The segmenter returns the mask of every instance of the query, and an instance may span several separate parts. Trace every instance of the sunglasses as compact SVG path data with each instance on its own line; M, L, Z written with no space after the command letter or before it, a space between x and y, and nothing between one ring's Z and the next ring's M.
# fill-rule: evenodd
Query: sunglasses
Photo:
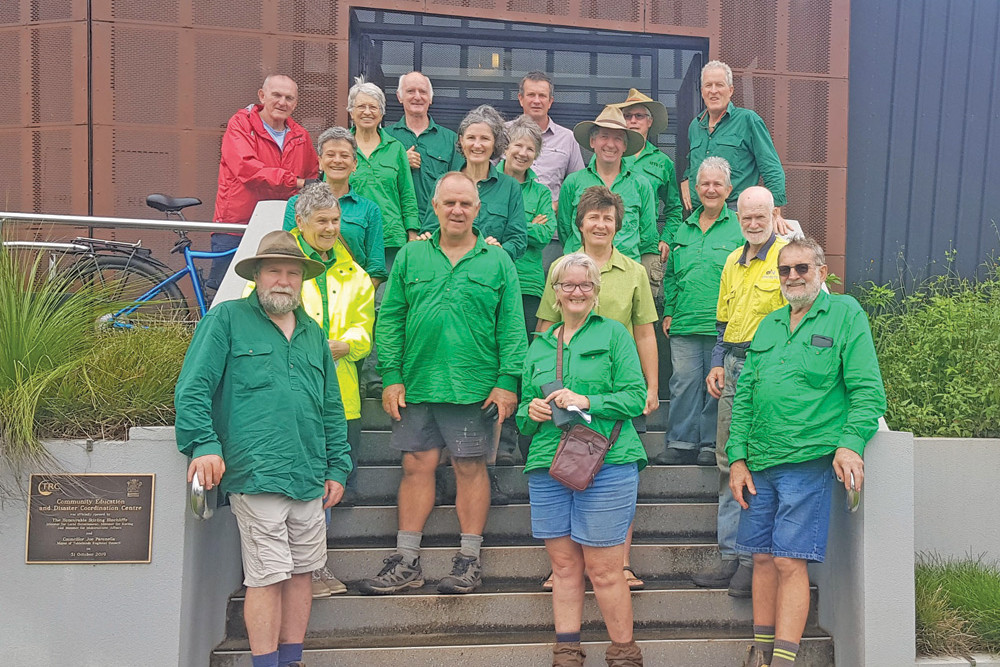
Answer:
M813 265L806 263L799 263L801 264L789 265L779 265L777 268L779 276L784 277L788 277L790 274L793 268L799 276L807 276Z

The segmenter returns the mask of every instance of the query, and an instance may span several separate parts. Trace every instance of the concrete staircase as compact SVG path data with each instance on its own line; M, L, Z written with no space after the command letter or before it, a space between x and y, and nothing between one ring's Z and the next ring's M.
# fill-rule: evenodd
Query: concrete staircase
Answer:
M353 582L375 574L394 547L396 528L395 495L400 474L398 454L389 448L389 421L376 400L365 400L363 410L364 433L359 452L359 485L364 503L353 508L335 508L329 531L329 567L349 588L349 593L314 601L304 657L308 666L435 667L446 665L514 667L550 665L553 636L550 595L539 588L550 566L542 543L531 538L527 485L521 466L498 467L502 487L511 495L511 505L491 508L483 550L484 584L478 592L463 596L437 595L436 581L449 572L458 541L458 526L453 504L435 508L424 531L422 565L427 584L423 589L396 596L358 596ZM632 565L648 586L632 595L637 639L642 646L647 666L739 666L752 634L751 601L730 598L725 590L697 589L687 577L715 557L716 469L693 466L649 466L641 473ZM211 667L249 667L251 663L243 618L243 591L230 598L227 616L227 638L212 655ZM816 623L817 590L813 589L813 607L797 664L812 667L833 667L833 642ZM590 592L585 603L583 636L588 654L586 665L602 665L607 638L595 600ZM649 452L656 454L663 448L666 402L648 419L649 432L642 436Z

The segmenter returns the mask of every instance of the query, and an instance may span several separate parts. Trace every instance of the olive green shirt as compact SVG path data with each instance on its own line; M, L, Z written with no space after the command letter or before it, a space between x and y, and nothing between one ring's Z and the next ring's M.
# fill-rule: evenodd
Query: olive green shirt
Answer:
M625 158L631 169L646 177L654 191L654 196L663 204L657 219L657 226L660 231L660 240L670 244L683 218L683 204L681 200L674 162L656 146L647 141L643 149L635 155Z
M717 335L716 319L722 271L729 254L743 245L744 241L736 213L724 205L719 216L706 231L702 232L699 222L703 207L698 206L679 228L674 236L663 279L664 300L663 315L672 317L670 335Z
M595 314L620 322L631 333L635 326L652 323L659 320L645 268L637 262L626 257L614 247L610 260L601 267L601 282L598 304L594 310ZM561 316L556 309L555 293L552 284L553 269L561 262L561 257L551 265L542 297L537 313L538 319L553 322L561 320Z
M640 261L642 254L658 253L658 236L656 228L656 208L653 190L648 180L623 159L621 170L610 189L622 198L624 207L623 227L615 235L614 243L616 248L629 258ZM581 195L589 187L606 185L596 171L596 158L592 158L585 169L570 174L561 186L557 214L557 226L560 240L566 254L576 251L582 246L580 232L576 225L577 206Z
M515 262L521 287L522 294L540 297L543 293L545 278L542 253L547 244L552 240L556 225L556 217L553 209L551 191L537 179L536 173L529 169L524 183L520 183L524 207L527 232L527 245L524 255ZM546 221L540 225L531 223L539 214L547 217ZM497 166L497 170L502 173L504 168L504 159Z
M380 142L368 158L358 149L357 154L357 168L350 178L350 183L359 195L375 202L381 211L383 227L384 246L388 248L402 247L407 241L407 231L419 231L418 209L413 180L405 148L401 143L380 128Z
M689 126L689 144L688 165L683 178L688 181L693 205L700 203L695 187L698 168L707 156L715 156L725 158L730 164L733 189L727 201L735 204L740 193L748 187L756 186L762 177L764 185L773 195L775 206L786 205L785 174L768 130L760 116L752 110L738 107L730 103L727 110L711 133L708 129L709 119L707 110L692 120Z
M431 210L431 200L437 180L446 173L454 169L454 165L461 158L456 149L457 137L456 132L435 123L432 117L428 116L430 126L418 136L406 126L405 116L397 122L385 128L386 133L399 141L407 150L415 146L421 157L421 165L419 169L411 169L419 213L419 219L424 220Z
M265 313L254 290L247 298L222 303L209 311L196 328L175 388L176 440L181 453L193 457L212 454L222 456L226 467L220 486L222 493L277 493L302 502L323 496L327 479L344 484L352 467L346 435L346 424L335 364L322 328L299 307L295 311L296 326L290 341Z
M851 296L820 293L794 331L790 331L790 305L781 308L764 317L754 336L736 390L730 434L726 449L730 461L745 460L750 470L761 470L780 464L810 461L833 453L841 446L862 455L866 443L877 431L879 418L886 410L886 398L867 315Z
M378 352L378 370L385 386L403 383L407 403L435 402L466 404L482 402L495 387L515 392L527 347L520 289L513 261L502 249L485 243L481 235L477 235L475 246L454 265L441 249L439 229L429 241L413 241L402 248L393 263L375 329Z
M588 412L594 417L589 427L609 438L616 421L622 420L623 424L618 438L605 457L606 464L622 464L637 462L640 470L647 464L647 456L631 419L641 414L645 406L646 388L635 343L628 331L619 323L592 313L584 324L563 347L563 387L587 397L591 403ZM522 395L516 418L521 433L532 437L524 471L549 468L563 432L550 421L537 423L528 417L528 406L533 398L546 398L540 387L556 379L556 326L533 341L528 353L522 377Z

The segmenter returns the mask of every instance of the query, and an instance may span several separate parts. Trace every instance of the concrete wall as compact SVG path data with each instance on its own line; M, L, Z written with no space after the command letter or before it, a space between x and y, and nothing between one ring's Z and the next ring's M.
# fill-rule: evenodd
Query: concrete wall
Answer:
M211 649L223 639L227 597L241 585L238 533L228 508L221 509L208 522L200 522L186 508L186 459L177 452L172 428L133 429L128 442L98 441L89 453L82 441L57 441L46 445L66 473L156 473L151 564L120 564L25 565L26 508L23 501L5 502L0 509L0 649L3 664L20 664L38 667L69 665L91 666L126 665L197 667L207 666Z

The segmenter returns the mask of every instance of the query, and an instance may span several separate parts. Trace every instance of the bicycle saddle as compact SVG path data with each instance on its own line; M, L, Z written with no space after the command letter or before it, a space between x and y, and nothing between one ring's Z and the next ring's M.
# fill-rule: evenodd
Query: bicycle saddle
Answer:
M203 204L201 200L197 198L179 198L157 193L147 195L146 201L147 205L162 212L178 212L187 207Z

